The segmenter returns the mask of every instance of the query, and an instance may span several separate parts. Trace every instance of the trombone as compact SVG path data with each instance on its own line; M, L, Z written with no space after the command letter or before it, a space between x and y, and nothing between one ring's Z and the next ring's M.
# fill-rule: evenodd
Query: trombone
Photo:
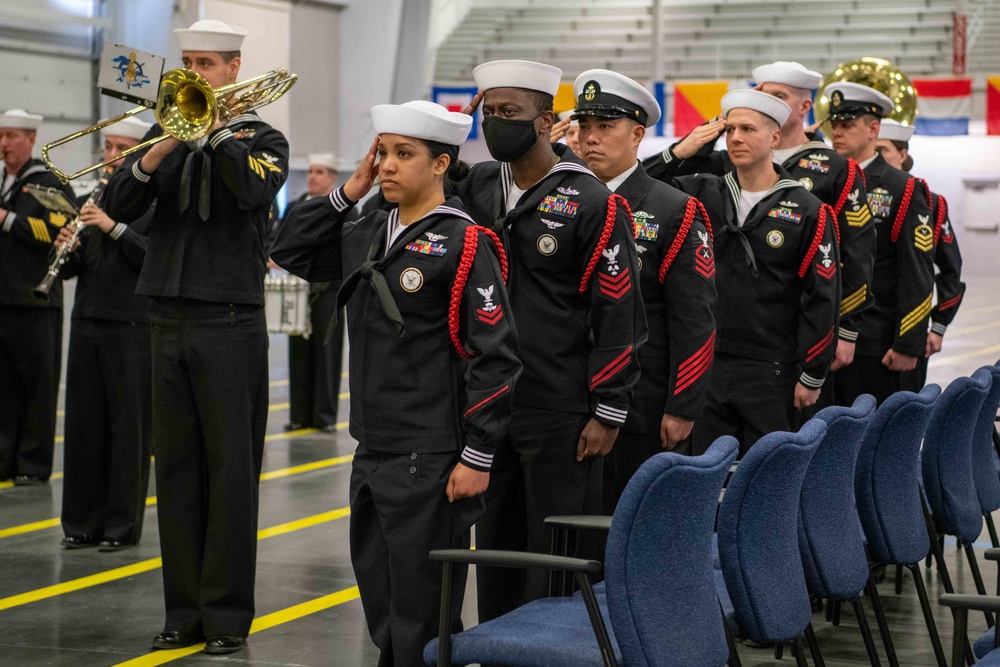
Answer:
M214 89L200 74L184 69L176 69L166 72L161 79L153 116L164 131L161 135L147 140L108 159L72 173L67 173L55 167L49 155L50 150L91 134L146 110L146 106L138 106L124 113L44 145L41 152L43 160L50 170L64 183L111 164L131 154L145 149L169 137L173 137L183 142L199 139L210 132L217 118L227 120L274 102L286 93L297 82L297 75L288 73L286 69L279 68L258 76Z

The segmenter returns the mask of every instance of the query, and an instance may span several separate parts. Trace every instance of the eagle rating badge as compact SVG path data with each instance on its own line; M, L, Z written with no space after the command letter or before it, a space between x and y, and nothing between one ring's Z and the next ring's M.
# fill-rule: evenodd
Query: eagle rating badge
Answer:
M836 275L837 269L836 263L831 257L833 245L832 243L817 246L823 258L817 263L816 268L817 273L825 279L830 280Z
M714 261L714 256L710 242L709 234L697 229L698 247L695 252L694 265L694 271L707 280L711 279L715 275L716 271Z
M496 286L492 284L487 287L480 287L476 290L484 300L484 305L476 310L476 318L490 326L495 326L503 317L503 310L502 305L495 304L492 297Z

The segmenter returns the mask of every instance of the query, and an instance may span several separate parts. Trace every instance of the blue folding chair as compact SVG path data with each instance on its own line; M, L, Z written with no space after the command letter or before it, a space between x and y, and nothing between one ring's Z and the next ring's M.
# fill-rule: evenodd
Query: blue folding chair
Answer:
M994 440L996 433L995 423L1000 402L1000 365L982 367L991 374L992 382L977 419L973 440L973 474L981 511L988 530L992 546L996 548L1000 547L1000 541L991 513L1000 508L1000 477L996 473L995 463L996 455Z
M756 643L792 644L799 666L806 665L802 637L810 627L811 609L798 542L799 501L803 480L812 457L828 429L825 421L814 419L806 423L798 433L774 432L763 437L747 451L729 482L720 506L717 524L719 559L722 576L716 575L716 589L728 621Z
M898 392L890 396L878 407L861 439L855 472L855 502L871 559L886 565L901 565L911 572L931 642L939 667L948 667L920 570L920 563L931 550L919 487L919 450L929 416L942 390L935 383L924 387L920 393Z
M428 665L483 663L534 667L578 667L587 665L661 667L719 667L727 662L729 650L713 584L711 560L711 538L720 489L739 449L736 439L726 436L716 441L702 457L688 457L669 452L658 454L645 462L631 479L612 517L606 550L604 594L596 595L590 579L601 572L601 563L562 556L491 551L449 550L431 552L430 559L443 562L442 612L450 616L452 562L504 567L541 568L574 571L581 595L569 597L552 597L533 601L507 614L452 636L448 624L441 625L439 637L426 646L423 657Z
M809 465L802 485L798 532L798 539L807 586L813 594L829 601L848 601L854 610L865 647L872 665L881 664L860 598L863 590L869 594L891 665L896 667L898 663L876 588L871 576L856 507L854 479L858 452L865 431L875 410L876 402L873 396L865 394L858 397L851 408L829 407L818 412L815 418L826 422L828 429ZM812 648L812 634L806 634Z
M945 593L955 593L939 542L938 535L954 535L959 547L964 549L977 590L980 595L986 594L973 545L982 532L983 520L972 468L973 462L973 439L981 409L992 383L992 373L981 368L970 377L959 377L948 386L938 400L927 423L921 457L925 506L927 513L926 523L934 556ZM984 611L988 627L994 626L992 613Z

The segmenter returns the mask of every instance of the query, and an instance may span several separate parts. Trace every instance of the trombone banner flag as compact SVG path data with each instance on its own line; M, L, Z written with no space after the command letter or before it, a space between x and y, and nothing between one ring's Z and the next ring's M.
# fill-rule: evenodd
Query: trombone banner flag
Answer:
M729 86L727 81L702 81L700 82L675 82L674 87L674 133L676 137L683 137L705 122L721 114L721 99L727 91Z
M164 66L164 57L115 43L105 43L100 60L98 80L98 88L102 94L152 108L156 105L158 89Z
M912 79L917 95L918 115L914 124L916 134L943 136L968 134L972 100L971 79L967 78L957 79Z

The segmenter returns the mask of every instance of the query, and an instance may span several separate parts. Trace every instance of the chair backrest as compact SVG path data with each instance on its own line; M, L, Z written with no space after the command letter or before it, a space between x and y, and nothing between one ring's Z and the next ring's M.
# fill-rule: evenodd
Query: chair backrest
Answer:
M974 542L981 533L983 521L972 470L972 441L981 408L993 380L990 371L980 369L970 377L958 377L945 389L931 413L924 436L924 442L921 459L925 497L940 531L947 535L954 535L959 543L964 545Z
M919 485L920 446L931 411L941 393L940 385L930 384L917 393L903 391L892 394L878 407L862 437L855 473L855 494L856 504L869 551L877 560L889 564L911 564L921 561L930 549Z
M774 432L763 437L748 450L728 484L719 510L718 523L718 543L720 563L725 583L740 627L755 642L788 641L800 635L809 623L811 611L798 544L798 512L802 482L814 452L827 431L827 424L821 420L813 419L806 423L798 433Z
M975 485L980 507L982 513L990 513L1000 508L1000 481L995 464L996 451L993 440L997 410L1000 405L1000 362L996 365L983 367L992 375L992 383L987 393L978 417L974 433L972 454Z
M715 513L724 480L738 452L737 439L727 436L720 438L700 457L688 457L666 451L647 460L630 480L614 512L606 548L605 574L609 616L625 664L641 667L722 666L729 654L713 579L712 538Z
M869 568L855 502L854 474L861 438L875 410L876 402L873 396L865 394L858 397L851 408L829 407L820 411L815 418L826 422L828 430L812 458L802 485L799 520L799 543L806 582L811 591L821 597L845 600L855 597L864 587L868 578Z

